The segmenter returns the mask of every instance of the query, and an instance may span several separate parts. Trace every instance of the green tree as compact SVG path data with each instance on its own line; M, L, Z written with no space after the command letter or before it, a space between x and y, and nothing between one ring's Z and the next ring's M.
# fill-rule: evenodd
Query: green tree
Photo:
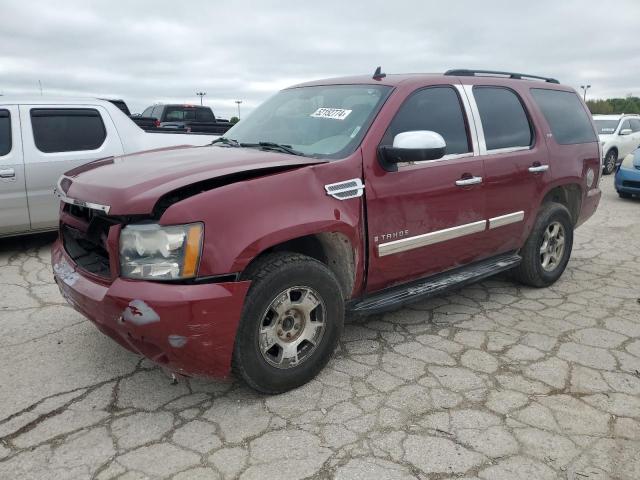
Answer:
M238 122L239 122L240 119L236 116L232 116L234 117L231 117L229 121L230 121L230 123L234 124Z
M633 113L636 114L640 114L640 97L636 97L628 95L626 98L615 98L591 100L587 101L587 106L592 114L620 114L624 113L629 114Z

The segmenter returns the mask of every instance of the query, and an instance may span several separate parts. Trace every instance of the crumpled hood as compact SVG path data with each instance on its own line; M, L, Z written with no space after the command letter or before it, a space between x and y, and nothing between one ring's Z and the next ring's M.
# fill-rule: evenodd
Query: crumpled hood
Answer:
M68 181L61 182L68 197L84 202L110 206L109 214L120 215L149 214L160 197L174 190L199 182L248 172L281 170L292 167L325 163L324 160L247 148L229 148L212 146L198 147L189 147L181 146L98 160L76 168L64 174L73 182L68 186Z

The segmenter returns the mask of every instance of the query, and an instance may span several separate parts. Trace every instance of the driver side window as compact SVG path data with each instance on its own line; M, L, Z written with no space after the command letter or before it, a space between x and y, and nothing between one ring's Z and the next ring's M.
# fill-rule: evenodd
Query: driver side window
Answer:
M383 138L381 145L392 145L394 137L399 133L418 130L429 130L439 133L444 139L446 143L446 154L462 154L471 152L471 148L464 115L459 97L454 88L446 86L428 87L414 92L402 105L392 121Z

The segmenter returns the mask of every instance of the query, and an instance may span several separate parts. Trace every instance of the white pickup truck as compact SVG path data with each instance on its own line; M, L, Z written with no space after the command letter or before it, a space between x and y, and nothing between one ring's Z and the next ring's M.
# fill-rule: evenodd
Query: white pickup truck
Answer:
M0 237L57 229L59 202L53 193L56 182L62 173L80 165L97 159L165 147L181 145L207 145L218 136L213 135L167 131L148 132L143 130L114 105L107 101L89 98L50 98L46 97L16 98L1 96L0 101Z

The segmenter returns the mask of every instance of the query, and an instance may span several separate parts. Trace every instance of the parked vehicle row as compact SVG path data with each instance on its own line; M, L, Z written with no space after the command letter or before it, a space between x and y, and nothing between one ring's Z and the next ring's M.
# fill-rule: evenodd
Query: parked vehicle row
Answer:
M640 147L640 115L595 115L593 116L600 140L601 149L603 157L603 172L606 174L612 174L621 161L630 153Z
M61 201L60 234L52 249L53 276L70 304L120 344L176 372L188 375L227 376L232 368L253 388L268 393L283 392L311 380L327 363L341 335L345 310L358 315L385 311L509 270L523 283L537 287L551 286L562 274L571 254L574 230L594 213L600 200L601 161L597 136L589 111L576 92L552 79L514 73L456 70L440 75L384 75L379 68L373 76L342 78L307 83L280 91L208 148L165 149L94 162L66 173L59 182Z
M148 132L142 130L132 122L127 115L111 102L97 99L77 99L69 98L53 99L45 97L17 98L2 96L0 100L0 236L57 229L59 201L53 194L54 187L60 175L69 170L94 160L124 155L140 151L178 145L203 145L211 143L218 136L199 134L188 134L180 130Z

